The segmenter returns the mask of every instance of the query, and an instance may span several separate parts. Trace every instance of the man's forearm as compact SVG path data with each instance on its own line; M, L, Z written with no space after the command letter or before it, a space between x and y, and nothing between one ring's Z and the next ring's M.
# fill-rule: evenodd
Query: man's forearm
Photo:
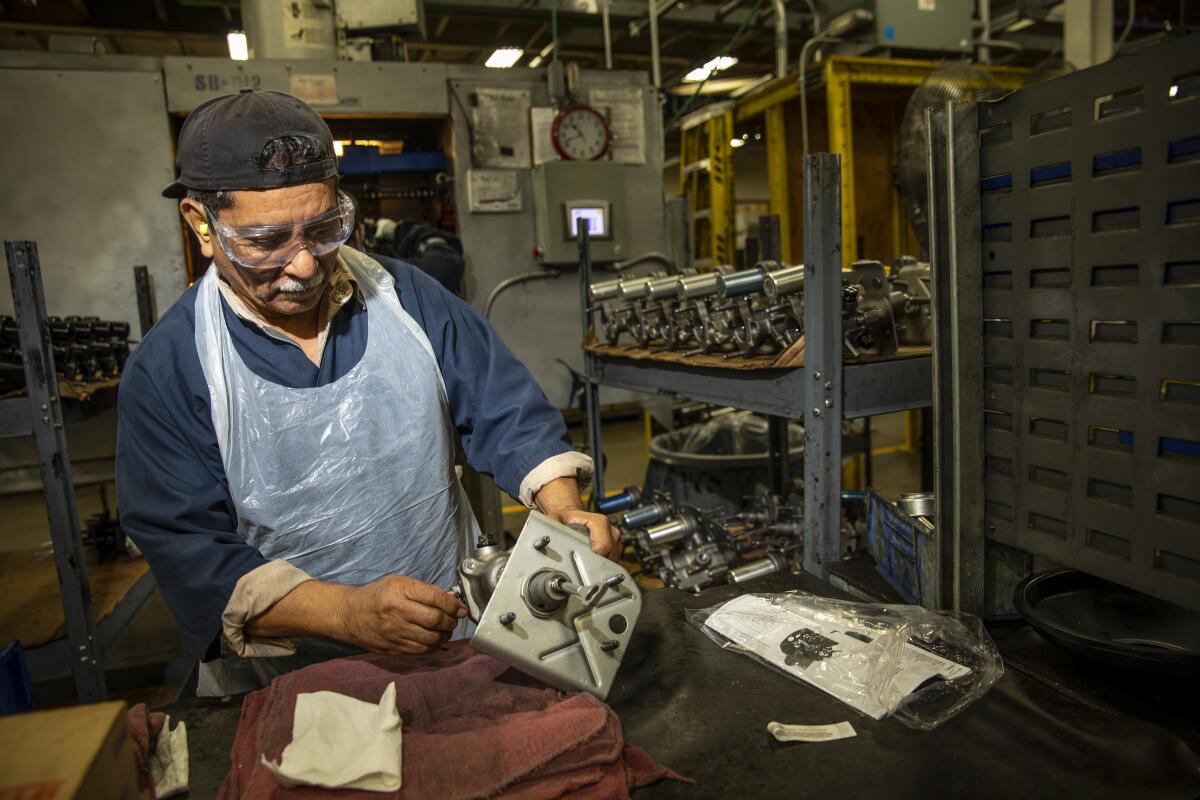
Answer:
M345 640L344 611L347 596L353 587L310 580L295 587L266 611L250 620L245 625L245 632L252 636L266 638L278 638L311 636Z

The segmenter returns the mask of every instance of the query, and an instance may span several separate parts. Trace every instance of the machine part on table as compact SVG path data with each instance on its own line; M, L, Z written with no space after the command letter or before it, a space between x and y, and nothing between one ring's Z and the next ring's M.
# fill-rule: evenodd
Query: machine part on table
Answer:
M771 496L760 494L750 499L746 508L738 513L724 508L702 509L683 503L675 504L662 494L654 505L655 511L663 510L670 515L666 521L635 526L622 525L634 542L639 560L646 572L656 573L667 586L693 592L730 581L743 583L757 577L789 569L787 553L796 553L802 546L802 515L800 509Z
M789 569L786 558L783 554L777 551L768 551L765 558L750 562L730 570L728 578L730 583L742 584L767 575L784 572Z
M672 505L666 500L656 500L655 502L629 510L619 517L618 526L622 529L630 530L655 524L666 518L672 511Z
M106 321L94 316L69 316L64 318L48 317L47 323L57 371L65 379L73 382L102 381L119 377L130 352L130 324L124 321ZM17 320L10 316L0 316L0 395L24 388L23 359L19 343Z
M896 504L900 510L912 517L923 517L932 520L935 514L935 495L931 492L901 493Z
M470 617L477 624L471 646L552 686L567 691L587 691L602 700L607 697L641 610L641 593L625 568L591 551L589 536L533 511L512 550L504 551L485 536L473 555L460 564L461 585L454 590L467 605Z
M622 492L606 498L602 498L597 501L597 511L602 514L609 515L635 508L641 503L642 495L639 487L631 486L625 488Z
M599 304L601 333L608 345L616 345L626 333L636 346L681 351L688 355L704 353L749 358L764 352L781 353L796 342L804 332L804 267L763 260L750 269L735 272L726 267L702 274L682 273L597 282L588 286L589 303ZM886 355L896 352L899 345L925 345L931 343L931 302L929 265L903 255L892 264L890 275L878 261L858 261L843 277L842 310L845 351L851 355Z

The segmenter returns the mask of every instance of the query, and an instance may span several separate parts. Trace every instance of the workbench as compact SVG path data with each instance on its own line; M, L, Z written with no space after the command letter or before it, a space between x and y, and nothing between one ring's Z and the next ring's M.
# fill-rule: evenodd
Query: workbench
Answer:
M1014 662L1006 658L1006 673L984 697L932 732L913 730L892 719L874 722L814 688L793 682L742 655L724 651L684 620L684 609L707 607L739 594L739 587L721 586L696 596L669 589L646 592L642 614L609 702L620 716L628 742L644 746L657 761L697 781L694 785L664 781L635 793L638 798L710 797L735 792L741 797L967 797L1197 798L1200 791L1200 730L1188 709L1200 708L1196 682L1148 680L1126 675L1097 674L1041 640L1023 623L996 629L999 649L1018 654ZM192 797L212 797L228 769L230 748L238 720L240 699L215 704L191 698L163 710L188 724ZM778 744L766 733L767 722L822 724L848 720L859 734L855 738L825 743ZM764 578L753 587L764 592L800 589L828 596L840 594L813 577L788 575ZM1044 662L1050 666L1040 675L1029 665Z

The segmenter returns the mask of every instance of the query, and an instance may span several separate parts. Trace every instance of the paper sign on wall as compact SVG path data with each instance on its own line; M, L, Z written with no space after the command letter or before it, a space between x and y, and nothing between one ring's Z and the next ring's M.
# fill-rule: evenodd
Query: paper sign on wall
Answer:
M553 121L557 114L557 110L552 107L532 107L530 111L530 121L532 140L532 153L534 165L562 159L554 148L551 133Z
M590 93L590 103L606 113L612 137L610 152L612 161L630 164L646 164L645 131L645 116L642 90L635 88L593 88Z
M530 92L526 90L487 88L477 88L474 93L475 106L471 109L473 137L474 141L472 155L474 165L481 167L528 168L531 164L530 128L529 124Z

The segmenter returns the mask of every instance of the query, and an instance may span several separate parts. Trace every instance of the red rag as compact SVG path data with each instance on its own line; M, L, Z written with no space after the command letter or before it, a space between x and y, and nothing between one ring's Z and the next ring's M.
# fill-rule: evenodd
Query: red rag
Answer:
M317 664L275 679L270 686L246 697L231 754L232 768L222 787L220 798L294 797L433 798L554 798L568 795L583 798L629 798L629 790L665 778L684 779L656 763L642 749L625 745L619 719L609 707L588 694L563 694L471 649L467 642L457 642L426 656L358 656ZM296 695L326 689L375 704L388 684L396 682L398 706L404 725L403 788L394 794L308 788L285 789L261 763L260 755L277 761L291 739Z
M151 753L164 725L165 715L158 712L149 712L145 703L139 703L127 710L127 721L132 741L138 778L140 800L154 800L156 794L154 782L147 765Z

